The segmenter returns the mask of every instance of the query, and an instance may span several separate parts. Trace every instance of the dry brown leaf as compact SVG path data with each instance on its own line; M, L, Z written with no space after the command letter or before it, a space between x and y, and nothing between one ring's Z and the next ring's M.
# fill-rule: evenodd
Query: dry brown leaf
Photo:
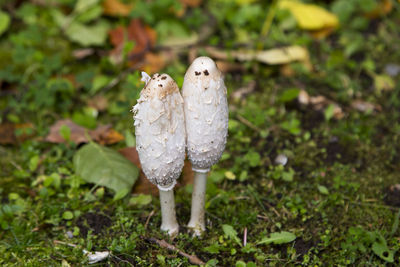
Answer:
M326 98L325 96L311 96L304 90L300 90L299 94L298 95L298 99L299 103L304 105L307 106L309 105L313 110L320 112L324 112L324 111L329 105L333 105L334 108L333 113L333 117L338 120L343 118L344 117L344 113L341 107L335 102Z
M376 8L369 12L365 13L365 15L367 18L374 19L384 16L388 14L392 11L393 7L393 4L391 0L382 0L380 1L379 1L376 7Z
M320 30L311 31L309 32L313 38L319 40L323 39L331 34L336 28L332 27L328 27Z
M243 72L245 69L243 65L241 64L236 63L232 62L226 61L217 60L216 63L218 67L223 73L238 72Z
M131 4L125 4L118 0L107 0L103 1L103 11L105 15L114 16L128 16L130 13L133 7L133 5Z
M238 100L242 99L247 95L253 92L256 88L257 82L253 80L254 81L250 81L247 85L236 90L231 94L231 97L236 100Z
M119 26L109 31L110 41L115 48L110 52L110 56L113 62L117 64L121 63L123 59L123 49L126 41L134 41L135 44L133 48L128 54L129 61L128 64L130 67L140 65L141 69L158 70L165 65L162 56L149 52L156 43L157 36L155 30L148 26L143 24L139 19L132 19L128 27Z
M102 95L97 95L87 101L88 106L95 108L98 111L102 111L106 110L108 106L108 102L107 98Z
M92 139L103 145L112 144L114 144L124 140L124 137L119 133L113 129L112 129L110 125L103 125L98 127L94 130L89 132Z
M98 126L95 130L89 130L83 127L78 125L69 119L66 119L58 121L50 127L50 133L46 136L45 141L53 143L64 143L67 141L61 136L60 131L61 127L66 126L70 129L70 141L71 141L77 144L89 142L87 135L94 141L98 142L101 144L113 144L123 140L124 138L123 136L112 129L110 125L102 125Z
M150 73L155 73L159 71L163 68L165 67L166 62L161 53L155 54L157 53L147 53L145 56L144 63L143 61L144 66L142 68L145 72Z
M358 99L356 100L355 100L351 103L351 107L356 110L366 113L376 111L381 111L381 109L382 109L380 105L375 104Z
M180 0L180 2L184 5L188 7L198 7L202 2L202 0Z
M26 123L16 124L8 122L3 122L5 123L0 124L0 144L3 145L12 144L16 144L25 140L33 136L33 134L28 134L27 131L33 132L34 126L30 123ZM16 135L16 131L21 131L21 135Z
M87 57L91 55L95 52L93 48L85 48L83 49L77 49L73 51L72 52L73 57L77 59L82 59Z
M157 197L158 193L158 188L147 179L141 168L139 157L137 151L135 147L125 147L127 148L120 149L119 152L120 153L140 169L140 173L139 178L135 184L133 188L132 193L137 194L151 194ZM182 178L178 180L176 187L184 186L188 184L192 184L194 176L193 173L190 162L186 160L184 165L183 170Z

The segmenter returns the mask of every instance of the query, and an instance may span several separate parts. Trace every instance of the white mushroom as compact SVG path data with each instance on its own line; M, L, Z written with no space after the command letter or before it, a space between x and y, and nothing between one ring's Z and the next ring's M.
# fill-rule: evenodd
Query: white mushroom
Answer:
M184 165L185 151L186 144L183 105L183 100L179 92L179 88L173 79L168 74L154 74L151 79L147 74L142 74L143 78L146 84L142 91L136 105L133 108L135 124L136 146L143 171L150 182L158 186L160 194L160 200L162 219L161 230L166 231L173 236L177 234L179 230L179 226L177 222L176 217L173 189Z
M228 122L228 114L227 91L222 74L213 60L207 57L200 57L195 59L185 74L182 90L182 94L184 99L184 106L187 140L187 150L188 156L192 164L192 168L195 173L194 184L192 198L191 218L189 222L188 227L192 229L195 235L200 235L205 229L205 195L207 174L213 164L218 162L224 150L227 138Z

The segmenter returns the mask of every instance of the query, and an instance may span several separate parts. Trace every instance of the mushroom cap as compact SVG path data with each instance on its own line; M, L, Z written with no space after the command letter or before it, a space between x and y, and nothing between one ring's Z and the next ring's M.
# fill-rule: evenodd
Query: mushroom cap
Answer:
M211 166L218 162L225 148L228 131L228 116L227 91L222 74L212 59L207 57L196 58L186 72L182 89L182 93L184 100L184 106L187 140L187 150L188 156L192 164L193 169L200 172L207 172Z
M143 171L150 182L157 185L160 190L169 190L173 188L183 168L185 155L185 130L183 106L183 100L179 92L179 88L173 79L168 74L154 74L141 91L141 95L133 109L136 140L136 146Z

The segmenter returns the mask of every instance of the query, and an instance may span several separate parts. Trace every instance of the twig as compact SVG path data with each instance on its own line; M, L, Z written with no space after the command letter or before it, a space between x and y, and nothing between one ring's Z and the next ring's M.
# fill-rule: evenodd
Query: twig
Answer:
M73 248L77 247L77 245L70 243L65 242L63 241L57 240L53 240L53 243L56 244L66 245L71 247L75 247Z
M178 254L187 258L191 264L202 265L206 264L195 255L191 255L184 252L173 245L172 245L168 243L164 240L160 240L155 238L148 238L147 240L150 242L155 243L161 247L173 251L178 252Z
M247 227L244 228L243 241L243 246L245 247L247 244Z
M147 229L147 227L152 216L153 216L155 212L153 209L148 216L145 223L144 228Z
M261 132L262 130L253 124L242 116L238 114L236 116L238 120L250 128L258 132Z

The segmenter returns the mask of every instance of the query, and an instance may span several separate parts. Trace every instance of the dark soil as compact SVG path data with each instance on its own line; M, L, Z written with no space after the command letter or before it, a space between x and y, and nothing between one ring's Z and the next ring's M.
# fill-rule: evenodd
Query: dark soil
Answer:
M307 255L307 253L311 248L315 246L315 242L311 240L307 241L305 241L301 238L300 238L295 241L294 247L296 250L297 256L298 254L301 258L301 260L306 253Z
M92 233L96 235L100 234L102 231L110 227L112 223L112 220L107 216L102 214L96 213L86 213L78 218L77 223L76 223L80 230L80 234L84 237L86 237L90 229L91 231L92 229Z
M391 206L400 207L400 184L396 184L388 187L384 189L383 194L384 192L384 203Z

